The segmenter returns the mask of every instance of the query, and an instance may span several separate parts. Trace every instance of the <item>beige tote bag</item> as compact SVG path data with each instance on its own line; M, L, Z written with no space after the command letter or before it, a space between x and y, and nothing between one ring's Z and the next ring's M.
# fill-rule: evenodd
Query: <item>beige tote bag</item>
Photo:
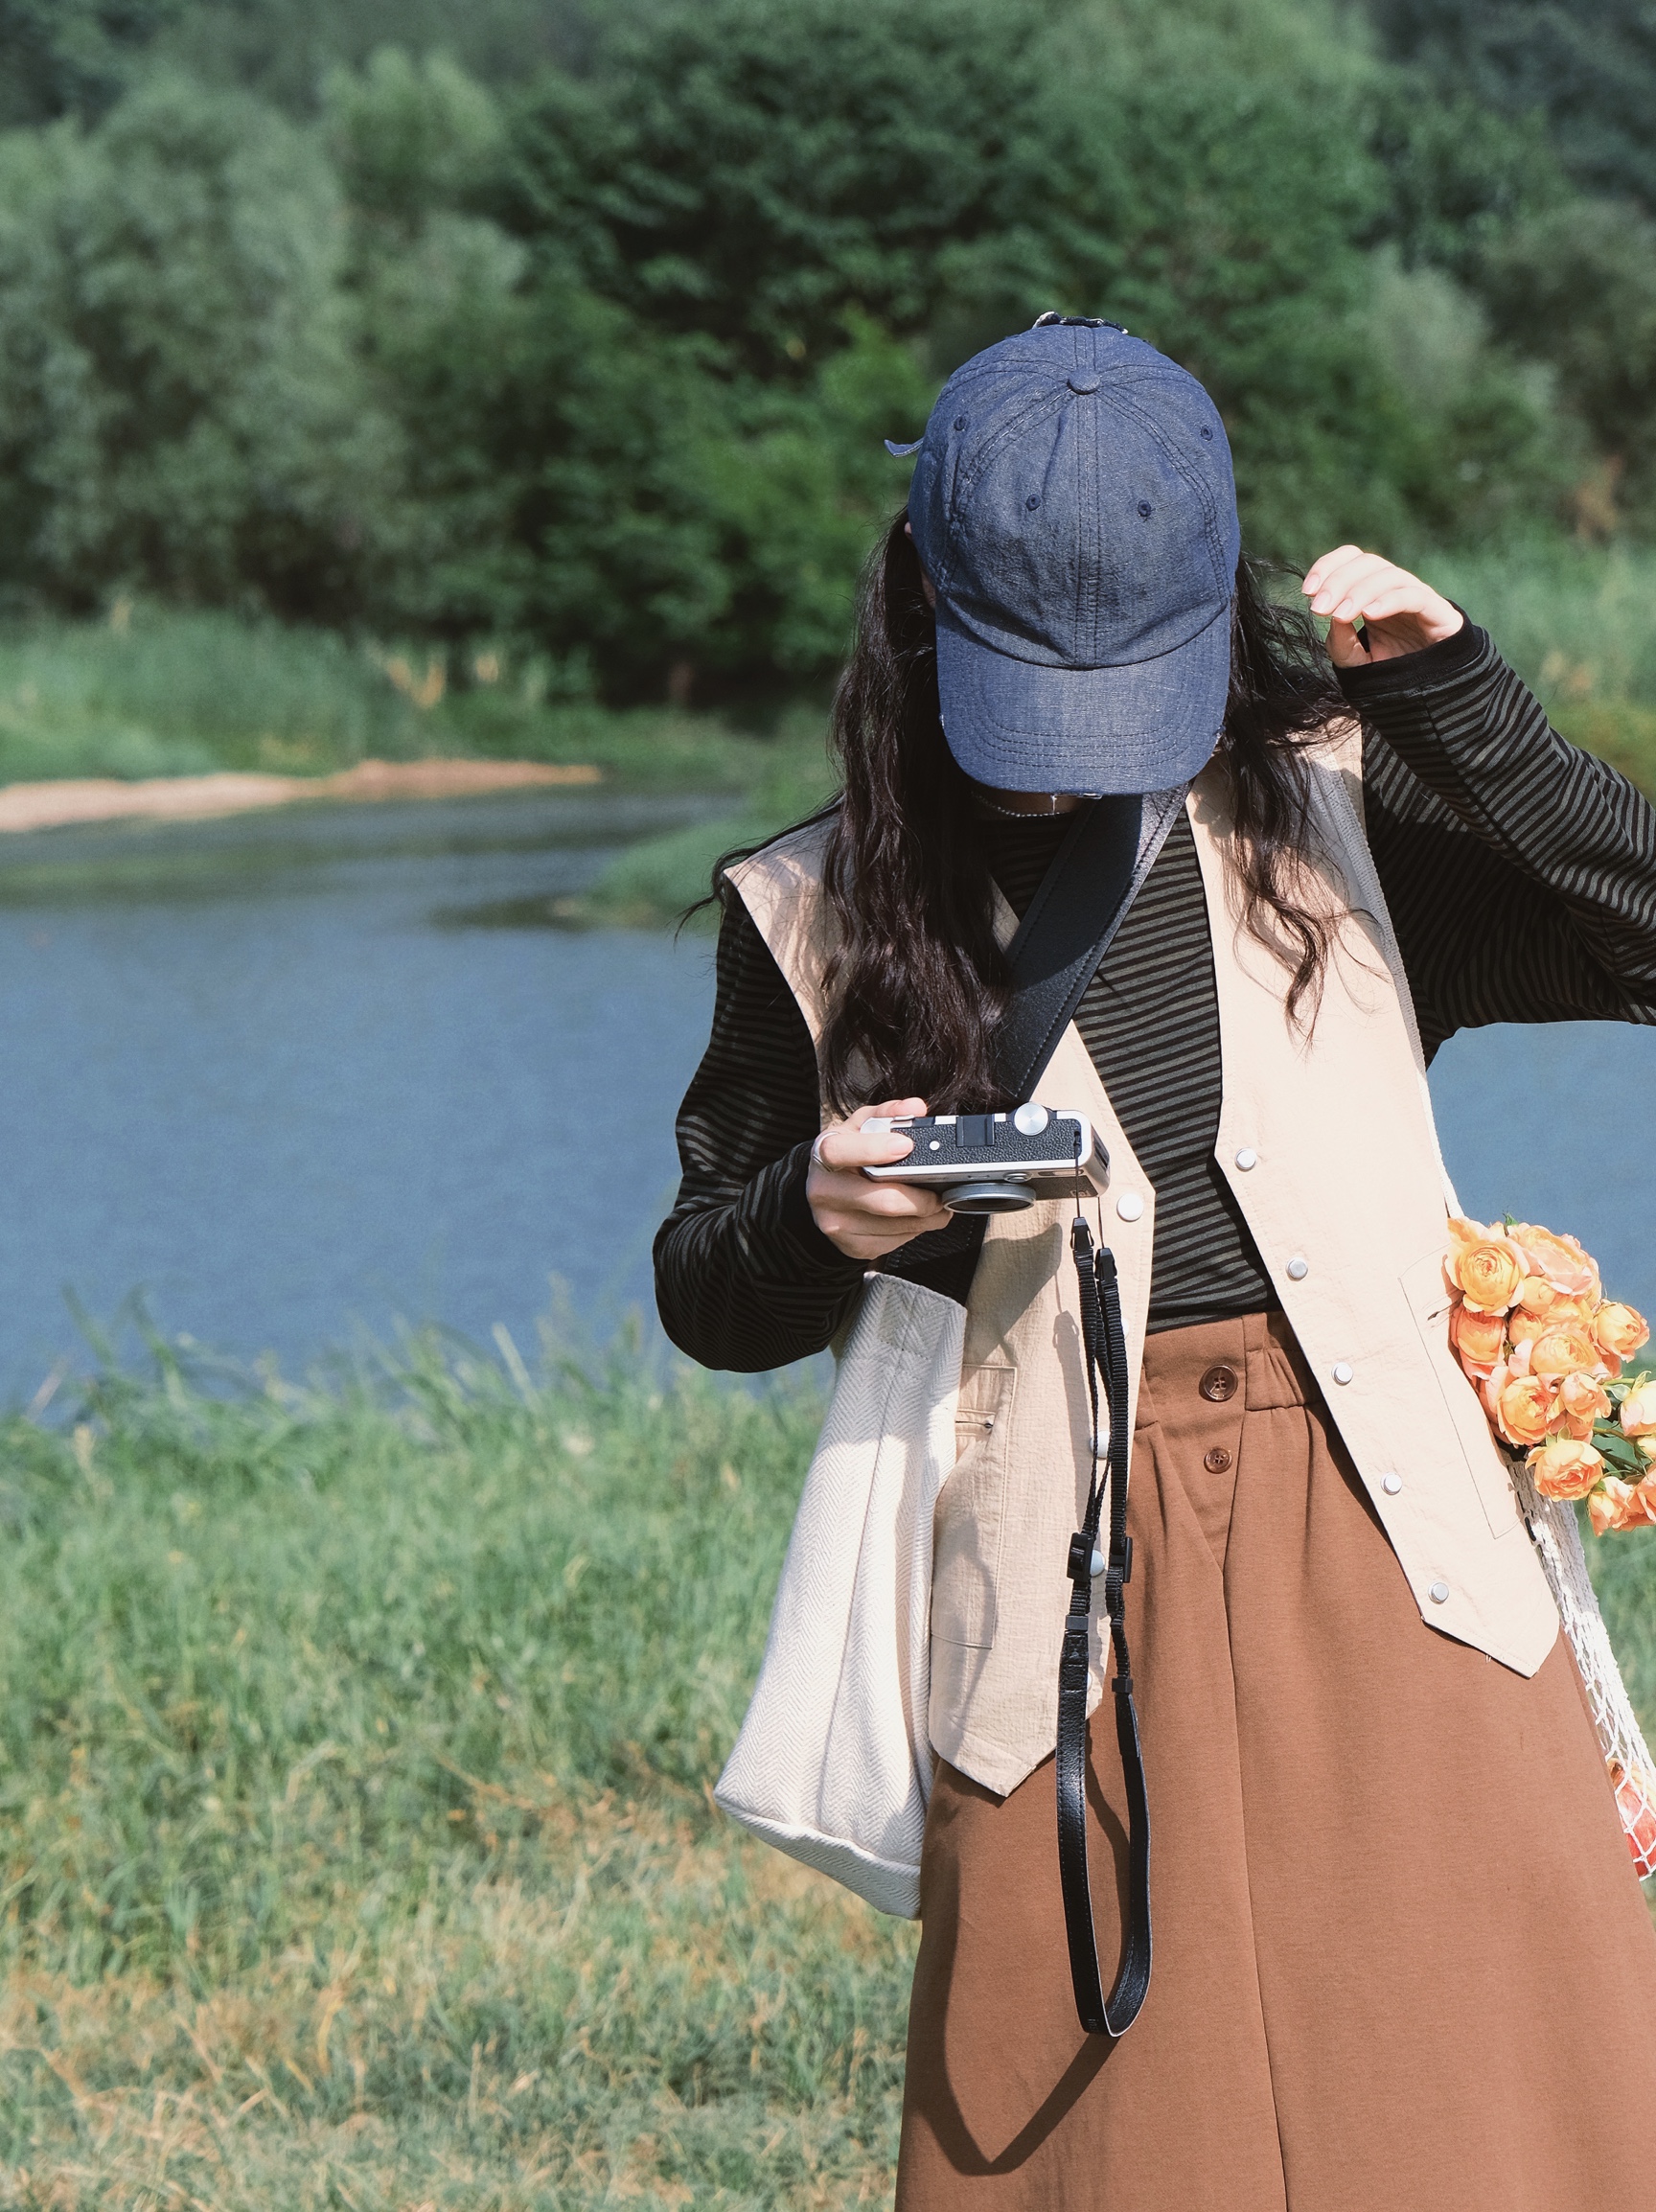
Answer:
M956 1457L954 1423L965 1328L965 1308L940 1294L896 1278L870 1274L843 1347L823 1428L807 1474L778 1588L758 1684L714 1798L724 1810L766 1841L832 1877L885 1912L917 1917L921 1847L933 1771L927 1728L933 1508Z

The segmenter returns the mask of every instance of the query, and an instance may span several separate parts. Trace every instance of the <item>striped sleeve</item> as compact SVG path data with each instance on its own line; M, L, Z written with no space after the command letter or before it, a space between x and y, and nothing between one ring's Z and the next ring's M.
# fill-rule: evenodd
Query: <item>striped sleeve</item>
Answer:
M1637 789L1607 764L1568 745L1484 632L1469 623L1455 638L1397 660L1340 673L1342 689L1365 721L1365 791L1369 841L1396 930L1428 1057L1457 1029L1497 1023L1590 1019L1656 1024L1656 814Z
M716 1003L709 1044L680 1107L676 1129L682 1171L678 1198L654 1242L657 1307L666 1332L678 1348L706 1368L753 1372L786 1365L827 1347L862 1280L863 1264L841 1254L818 1230L805 1196L810 1148L820 1125L816 1053L803 1015L747 910L733 901L722 919L717 958Z

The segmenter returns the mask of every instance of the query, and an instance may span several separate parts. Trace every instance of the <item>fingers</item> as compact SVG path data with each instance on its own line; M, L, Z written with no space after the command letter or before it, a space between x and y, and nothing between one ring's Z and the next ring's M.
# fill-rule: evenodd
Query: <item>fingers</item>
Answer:
M871 1118L905 1118L926 1114L926 1102L918 1098L907 1098L857 1109L845 1121L828 1127L817 1141L816 1156L822 1168L833 1170L860 1170L862 1166L889 1164L906 1157L912 1146L908 1135L890 1131L863 1133L863 1126Z
M1311 600L1310 612L1340 622L1381 621L1400 615L1424 614L1438 622L1447 616L1450 630L1460 627L1460 614L1427 583L1383 558L1347 545L1322 557L1307 573L1300 589Z
M1307 575L1302 589L1310 599L1312 613L1348 622L1362 617L1368 594L1396 586L1411 586L1424 595L1430 588L1382 558L1350 546L1324 557Z
M1393 564L1355 546L1341 546L1313 565L1301 586L1314 613L1329 619L1328 653L1337 666L1349 667L1408 655L1457 634L1465 622L1460 611L1424 582ZM1357 636L1357 625L1364 625L1364 637Z
M1355 559L1363 559L1362 549L1354 545L1346 544L1338 547L1321 557L1306 573L1301 588L1306 596L1315 596L1335 568Z
M819 1139L807 1183L807 1198L819 1229L840 1250L858 1259L876 1259L918 1235L945 1227L952 1217L932 1189L905 1184L871 1182L861 1173L863 1166L895 1164L912 1148L907 1135L892 1130L864 1132L864 1124L872 1118L906 1118L926 1114L925 1100L909 1097L858 1109L842 1122L832 1125Z
M864 1258L878 1257L917 1236L946 1227L953 1216L932 1190L909 1185L869 1183L859 1174L820 1176L814 1173L808 1191L813 1215L823 1234L850 1256Z

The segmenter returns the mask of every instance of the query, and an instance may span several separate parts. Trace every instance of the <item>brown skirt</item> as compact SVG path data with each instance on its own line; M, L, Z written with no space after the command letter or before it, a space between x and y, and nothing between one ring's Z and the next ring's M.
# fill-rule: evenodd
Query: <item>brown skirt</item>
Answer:
M1530 1680L1427 1627L1281 1321L1259 1316L1153 1336L1148 1342L1130 1496L1136 1560L1128 1616L1153 1817L1154 1973L1140 2019L1114 2047L1077 2027L1063 1933L1051 1762L1004 1800L943 1765L928 1818L897 2201L899 2212L1397 2212L1433 2202L1462 2212L1616 2212L1656 2200L1656 1943L1565 1641ZM1093 1740L1092 1887L1106 1986L1117 1960L1125 1831L1115 1731L1106 1712Z

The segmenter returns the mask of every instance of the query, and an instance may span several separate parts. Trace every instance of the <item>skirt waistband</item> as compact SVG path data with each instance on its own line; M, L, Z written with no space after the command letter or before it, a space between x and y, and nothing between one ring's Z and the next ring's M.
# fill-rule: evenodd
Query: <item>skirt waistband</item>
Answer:
M1178 1406L1195 1398L1218 1405L1241 1399L1240 1411L1263 1411L1321 1403L1321 1394L1284 1315L1273 1310L1153 1334L1145 1342L1136 1425L1143 1428L1159 1420L1158 1402Z

